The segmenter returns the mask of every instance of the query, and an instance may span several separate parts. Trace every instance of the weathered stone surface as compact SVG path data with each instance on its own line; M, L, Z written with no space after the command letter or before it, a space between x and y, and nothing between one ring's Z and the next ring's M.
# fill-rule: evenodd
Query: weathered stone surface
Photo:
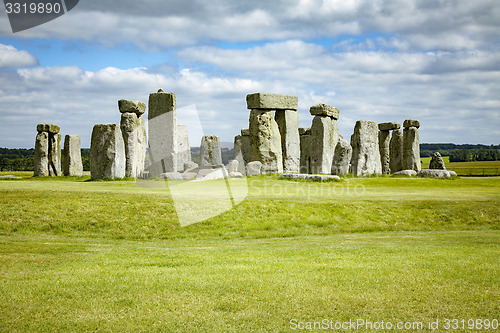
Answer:
M435 152L432 157L429 165L429 169L437 169L446 170L446 167L442 157L440 153L439 152Z
M187 161L189 162L185 162L184 165L183 170L186 171L198 168L199 165L196 163L192 161Z
M241 136L249 136L250 134L249 129L241 129Z
M91 179L104 179L123 178L125 175L125 148L123 138L119 124L99 124L94 126L91 139L90 158Z
M249 176L261 175L262 164L260 161L252 161L254 162L249 162L246 166L246 175Z
M425 177L448 178L450 178L450 172L446 170L432 169L423 169L418 172L418 176Z
M262 173L266 174L271 173L281 173L283 170L283 166L281 142L281 137L278 125L273 117L273 113L268 110L260 110L254 109L250 111L249 125L252 161L260 161L262 164Z
M46 132L50 133L55 134L59 133L60 129L60 127L56 125L52 124L38 124L37 127L37 131L40 132Z
M318 105L311 106L310 109L310 114L314 116L326 116L331 117L337 120L339 119L339 110L335 107L324 104L316 104Z
M238 165L238 171L244 175L246 174L245 167L247 163L251 162L251 151L250 136L236 136L234 142L233 159L237 160L239 164Z
M378 126L379 130L382 131L388 131L397 129L401 128L401 124L398 122L387 122L383 123L379 123Z
M136 113L129 112L125 113L122 113L121 120L121 125L120 123L125 148L126 168L125 177L140 177L144 171L144 164L147 145L147 141L145 123L143 117L139 116Z
M298 110L298 97L296 96L276 94L262 93L255 93L247 95L246 99L247 103L247 108L250 109L280 110L280 109L289 110Z
M62 176L61 167L61 134L49 134L49 176Z
M414 127L419 128L420 126L420 122L417 120L412 119L408 119L404 121L403 126L405 128Z
M239 162L236 160L232 160L228 162L227 169L228 173L238 172L239 168Z
M315 181L319 181L319 182L331 180L340 180L340 177L336 175L329 175L309 174L289 174L285 173L280 175L281 180L282 179L291 179L295 180L300 179Z
M383 174L390 174L390 139L391 139L389 130L380 130L378 136L379 134L379 151L381 159L382 173Z
M403 170L403 133L401 129L396 129L392 131L390 143L390 172L393 173Z
M188 131L185 125L177 124L178 146L178 156L177 161L178 165L177 170L183 170L184 164L192 160L188 134Z
M23 179L23 178L19 176L9 175L2 175L1 177L0 175L0 179L13 180L18 180Z
M122 113L134 113L138 116L140 116L145 113L146 107L145 103L140 101L122 99L118 101L119 111Z
M49 132L39 132L36 137L35 145L34 160L34 176L38 177L42 177L49 176Z
M298 113L294 110L277 110L275 113L275 119L278 125L281 137L281 141L283 164L283 172L299 172L300 166L300 141L298 127L299 120L298 117Z
M243 178L243 174L239 172L230 172L229 175L230 178Z
M212 169L201 169L196 177L195 181L203 181L220 179L229 177L229 175L225 167L222 165L221 167L217 167Z
M168 172L166 173L162 173L160 174L160 178L170 180L183 180L184 178L182 174L178 172Z
M398 171L394 173L393 174L393 175L398 176L416 176L417 174L418 173L414 170L400 170L402 171Z
M178 165L178 138L177 129L176 106L175 94L171 93L164 93L160 88L159 92L150 94L149 99L148 125L149 137L149 154L150 164L149 172L151 177L157 177L162 173L173 172L177 171Z
M196 178L197 174L198 173L192 172L187 171L183 173L182 172L182 176L184 180L191 180Z
M375 174L380 175L382 171L378 141L378 126L376 122L360 120L356 122L353 135L351 137L351 145L353 150L351 162L352 174L356 176L363 176Z
M215 135L211 136L203 136L201 141L200 150L200 166L214 166L218 164L222 164L221 150L220 141L219 137Z
M83 166L81 156L81 141L79 135L66 135L64 142L64 163L63 172L64 176L76 176L81 177L83 174Z
M347 141L342 138L338 142L336 146L333 160L332 165L332 174L335 175L344 176L348 174L352 155L352 148L348 141Z
M419 136L417 127L409 127L404 129L403 136L403 169L408 170L414 170L418 172L421 168L420 155L419 140Z
M312 121L310 141L310 172L317 174L330 174L331 172L334 151L339 139L339 134L336 120L330 117L322 116L315 116Z

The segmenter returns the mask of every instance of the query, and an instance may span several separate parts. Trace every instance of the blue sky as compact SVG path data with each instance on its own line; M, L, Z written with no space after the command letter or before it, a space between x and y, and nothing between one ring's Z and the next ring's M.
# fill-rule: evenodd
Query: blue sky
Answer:
M149 94L159 88L176 93L178 107L195 106L206 134L217 134L224 141L231 141L249 123L244 96L255 91L298 95L300 125L306 127L311 125L310 106L322 102L340 109L339 128L344 137L350 138L356 120L393 121L415 118L421 121L420 142L441 142L499 144L500 135L500 6L497 1L385 1L349 0L225 1L221 0L121 1L118 7L114 1L93 2L82 0L72 11L48 23L13 34L4 10L0 4L0 119L4 129L0 133L0 147L33 147L37 123L50 122L60 125L62 134L80 134L83 148L90 146L90 135L94 124L120 122L117 100L123 98L147 101Z

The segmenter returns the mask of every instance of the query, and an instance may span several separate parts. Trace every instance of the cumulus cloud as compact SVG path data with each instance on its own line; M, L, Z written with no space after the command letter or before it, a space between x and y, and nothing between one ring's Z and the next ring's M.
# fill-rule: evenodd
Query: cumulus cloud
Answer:
M8 45L0 44L0 68L4 68L23 67L33 66L38 64L37 58L28 52L23 50L17 50L14 46Z

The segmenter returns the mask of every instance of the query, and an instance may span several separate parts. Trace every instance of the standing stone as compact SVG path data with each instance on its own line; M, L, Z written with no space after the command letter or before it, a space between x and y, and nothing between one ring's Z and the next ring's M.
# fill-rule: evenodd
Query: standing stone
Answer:
M440 153L439 152L435 152L432 157L429 165L429 169L435 169L446 170L446 167L442 157Z
M362 176L375 174L380 175L382 171L378 140L378 126L376 122L360 120L356 122L353 135L351 137L352 155L351 164L353 176Z
M178 157L178 139L177 130L176 107L176 99L174 93L166 93L159 89L157 93L151 93L149 97L148 127L149 129L149 153L151 165L149 169L151 176L158 176L162 173L173 172L177 172L178 165L177 161Z
M393 130L390 142L390 169L391 173L399 172L403 170L403 134L402 129L398 128Z
M421 170L419 139L418 128L420 125L418 120L404 120L403 145L403 169L408 170L414 170L418 172Z
M121 125L120 123L125 148L126 166L125 177L137 177L141 176L144 170L144 163L146 151L146 135L145 122L143 117L134 112L123 112L121 118ZM126 101L125 99L120 101Z
M332 165L332 175L345 176L349 173L349 168L351 160L352 154L352 148L348 141L342 138L338 142L336 146L333 160Z
M275 119L278 125L281 137L281 141L283 162L283 172L290 173L295 173L299 172L300 166L300 141L298 127L298 114L296 110L276 110L275 115Z
M222 164L221 150L220 141L219 137L215 135L211 136L203 136L201 141L200 150L200 166L213 166L217 165Z
M145 169L145 160L148 146L147 143L147 133L145 121L144 117L138 115L137 135L138 150L136 168L137 166L136 173L136 177L140 177L144 173Z
M246 167L246 175L249 176L253 176L258 175L262 173L262 163L259 161L251 161L253 162L249 162Z
M250 109L278 110L298 110L298 96L276 94L262 93L255 93L247 95L246 99L247 103L247 108Z
M81 141L79 135L66 135L64 142L64 165L63 170L64 176L76 176L81 177L83 174L83 166L81 156Z
M311 128L299 128L300 142L300 174L307 174L311 172Z
M233 157L234 160L238 161L238 171L243 175L247 174L246 173L245 167L247 163L251 162L251 150L249 136L237 135L239 136L235 136L234 142Z
M339 117L339 111L337 108L323 104L318 104L310 108L310 113L315 116L313 119L311 129L311 163L310 167L312 173L331 173L332 164L334 152L339 139L339 133L337 124L337 120Z
M91 179L106 179L123 178L125 175L125 147L121 130L119 124L99 124L94 126L91 139L90 158Z
M42 177L49 176L49 132L39 132L36 137L35 145L34 160L34 176L38 177Z
M249 126L251 149L251 157L252 161L260 161L262 164L262 173L282 173L283 171L281 137L278 125L275 120L271 110L251 109L249 121L250 127Z
M380 130L378 134L379 138L378 137L379 143L379 151L381 159L382 173L383 174L390 174L390 131L386 130Z
M49 137L49 176L62 176L61 169L61 134L50 134Z
M185 125L177 124L178 142L178 162L177 160L178 165L177 170L182 172L184 169L184 164L192 161L190 146L187 127Z
M227 166L227 172L230 173L239 172L239 162L236 160L230 160Z

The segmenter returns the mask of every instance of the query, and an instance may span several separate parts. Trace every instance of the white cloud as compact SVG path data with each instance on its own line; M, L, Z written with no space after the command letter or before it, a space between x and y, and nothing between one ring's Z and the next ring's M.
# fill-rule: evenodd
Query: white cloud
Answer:
M12 45L8 45L0 44L0 68L4 68L23 67L33 66L38 64L37 58L28 52L23 50L18 50L14 47Z

